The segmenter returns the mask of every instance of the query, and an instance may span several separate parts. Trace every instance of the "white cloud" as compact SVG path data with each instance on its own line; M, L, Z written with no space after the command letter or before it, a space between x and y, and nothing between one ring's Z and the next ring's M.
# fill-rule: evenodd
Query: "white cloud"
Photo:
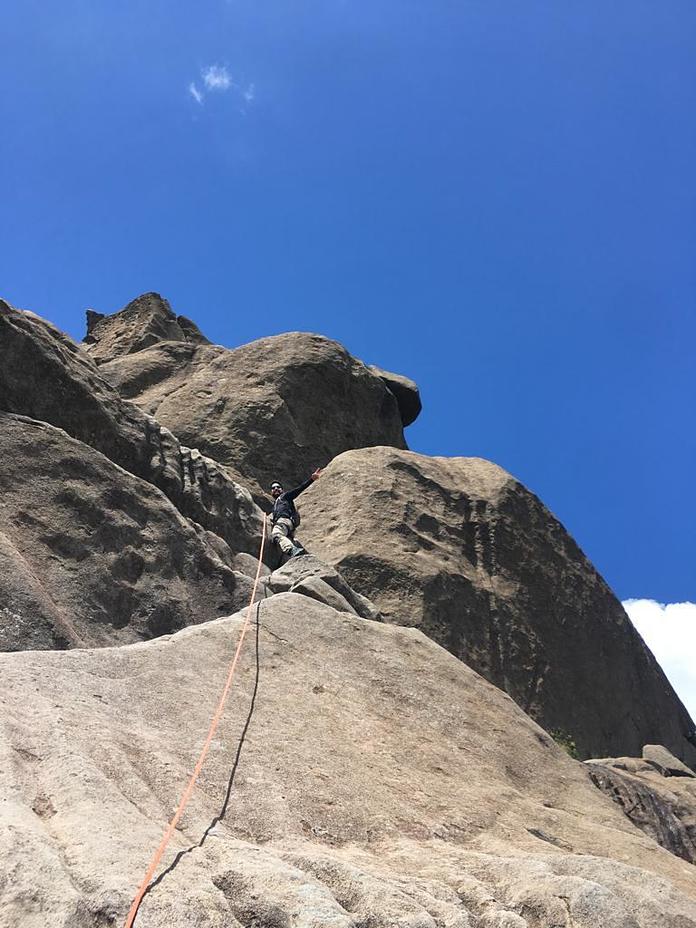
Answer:
M211 91L227 91L233 84L230 74L225 66L212 65L202 70L201 75L206 88Z
M204 95L198 88L194 82L191 82L188 89L190 94L199 105L203 104Z
M623 602L624 607L634 625L652 652L692 717L696 719L696 603L688 602L664 604L648 599L630 599Z
M203 105L207 93L233 91L234 96L241 103L240 111L244 116L246 112L245 107L253 103L256 96L256 92L254 83L244 84L234 81L227 67L220 65L211 65L201 69L201 83L191 82L188 87L189 94L199 105Z

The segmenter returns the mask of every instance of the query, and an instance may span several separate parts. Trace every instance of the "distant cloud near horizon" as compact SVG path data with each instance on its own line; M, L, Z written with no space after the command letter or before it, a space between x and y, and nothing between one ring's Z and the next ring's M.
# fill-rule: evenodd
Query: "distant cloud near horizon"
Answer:
M696 603L688 602L663 604L650 599L627 599L622 604L632 622L652 652L692 717L696 719Z
M201 68L201 85L192 80L188 87L188 92L198 105L203 105L207 93L232 91L246 104L251 104L255 98L255 85L251 83L244 85L234 81L227 67L223 65L214 64Z

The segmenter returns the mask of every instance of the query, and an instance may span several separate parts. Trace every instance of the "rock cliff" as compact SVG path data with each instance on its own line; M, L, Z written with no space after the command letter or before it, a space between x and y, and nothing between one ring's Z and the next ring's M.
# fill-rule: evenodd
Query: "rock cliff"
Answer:
M230 612L245 600L248 583L236 560L242 552L258 552L263 516L246 489L236 484L221 465L184 446L167 429L119 396L86 353L65 335L35 315L19 311L0 300L0 511L3 515L0 557L8 570L0 574L0 646L7 649L79 646L114 643L159 634Z
M231 551L222 543L214 546L208 534L195 528L158 489L113 464L107 457L48 424L0 412L0 603L0 650L101 646L156 636L230 612L248 602L251 581L233 568Z
M225 469L216 462L185 446L156 420L122 398L109 382L103 378L92 359L65 334L32 313L19 311L0 299L0 410L46 422L64 430L67 434L105 455L115 464L160 488L182 513L220 536L236 550L257 552L263 513L255 505L248 491L235 483Z
M363 365L330 339L295 332L231 350L215 346L156 294L146 294L112 317L90 313L84 349L38 317L0 302L0 650L0 682L0 928L102 928L122 924L131 898L191 770L226 670L242 617L212 619L237 610L250 594L263 516L253 499L273 476L290 484L333 456L322 477L301 498L301 535L314 554L278 566L277 551L267 550L251 642L243 653L231 701L186 815L136 921L137 928L629 928L696 928L693 776L670 751L693 766L692 722L613 595L560 524L535 496L495 465L475 459L429 458L406 451L402 428L421 410L418 388L406 378ZM572 736L590 763L572 761L537 721L562 741Z
M634 824L668 850L691 863L696 865L696 774L671 755L662 745L645 745L641 758L622 757L617 758L593 759L586 761L593 782L616 802ZM667 767L660 761L667 758Z
M100 371L122 394L174 432L183 443L195 447L226 466L257 495L267 490L271 480L278 479L289 487L300 483L310 472L344 450L381 444L405 447L402 413L412 422L420 406L417 387L409 380L369 369L336 342L318 335L297 332L264 338L233 350L188 339L168 337L173 316L165 303L150 294L90 327L86 348L100 364ZM162 338L153 344L152 306L160 306Z
M565 530L534 494L496 465L474 458L432 458L392 448L372 448L340 454L303 497L303 536L319 557L337 567L352 586L371 598L388 621L413 624L509 694L544 727L573 737L583 757L640 751L645 742L660 742L693 764L696 760L696 750L686 739L694 724L613 594Z

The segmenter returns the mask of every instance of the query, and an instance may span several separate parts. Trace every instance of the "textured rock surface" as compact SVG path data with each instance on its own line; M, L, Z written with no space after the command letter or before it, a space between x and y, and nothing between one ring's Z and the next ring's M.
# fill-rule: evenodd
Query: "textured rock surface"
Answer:
M223 538L234 550L257 553L260 538L262 514L247 491L234 482L223 467L194 450L185 447L166 429L131 403L124 402L112 385L105 380L90 357L67 336L34 314L17 310L0 300L0 409L50 423L105 455L117 465L160 488L182 513Z
M693 770L685 766L684 764L662 745L656 744L648 744L643 746L642 755L642 759L655 768L661 774L666 777L687 777L694 778L696 775Z
M124 353L120 348L111 359L100 341L86 346L100 360L101 370L128 400L132 400L177 435L180 440L223 463L256 494L267 490L272 479L280 479L288 488L305 480L309 473L346 449L383 444L405 447L399 401L383 380L336 342L318 335L294 332L262 339L232 350L217 346L178 340L162 341L136 353ZM120 313L99 322L88 337L96 337L101 327L121 328ZM143 325L148 323L149 315L144 312Z
M504 690L548 730L558 729L573 737L583 757L639 752L645 742L660 742L693 765L696 751L685 737L694 724L613 594L561 525L534 495L499 467L480 459L427 457L391 448L375 448L345 453L333 461L319 480L303 496L303 539L317 556L336 567L351 585L372 600L388 621L414 624Z
M222 541L215 547L185 519L160 491L113 464L108 458L46 424L0 412L0 650L102 646L148 638L229 613L247 604L252 586L248 577L231 569L232 554Z
M612 802L592 786L586 768L570 760L511 700L416 630L362 621L295 594L279 594L261 605L257 652L252 633L230 706L204 772L164 863L169 870L146 897L136 924L140 928L219 928L284 926L402 928L692 928L696 923L696 870L635 829ZM181 790L203 737L241 621L237 617L187 629L176 636L126 648L0 655L1 718L0 760L0 924L5 928L90 928L120 924ZM246 735L237 761L239 735Z
M291 591L304 594L339 609L343 608L363 618L380 620L381 616L375 606L365 597L353 590L339 572L312 555L289 559L282 567L273 572L268 581L267 587L274 593Z
M421 408L416 385L405 378L366 367L329 339L298 333L263 340L233 351L214 346L156 294L146 294L112 317L88 313L88 354L47 323L0 302L0 647L38 650L0 655L0 927L103 928L119 924L191 770L231 656L241 618L198 624L247 600L262 514L225 468L202 455L198 447L226 460L257 491L277 476L289 486L344 448L385 442L394 446L342 455L302 499L302 538L342 572L310 556L264 574L260 622L240 665L231 707L161 874L141 909L136 928L572 928L696 928L693 792L695 782L656 744L648 761L590 767L574 763L512 700L430 640L435 639L501 685L548 726L572 735L586 754L660 741L693 763L682 735L693 727L615 599L550 513L509 475L484 461L424 459L403 451L403 427ZM182 633L129 647L49 653L40 650L129 641L188 625ZM187 448L148 413L154 412L197 448ZM423 629L363 621L380 607L390 621ZM126 403L104 374L147 411Z
M163 340L199 344L209 344L196 325L184 316L176 316L171 309L169 303L156 293L146 293L134 300L118 313L111 315L106 315L92 311L87 311L87 334L84 341L89 345L92 357L98 363L138 351Z
M403 425L407 426L413 423L421 412L422 408L419 389L416 383L411 379L401 375L386 371L374 365L370 365L369 369L379 377L396 397L398 403Z
M637 758L620 757L586 761L587 765L594 783L615 801L634 824L672 853L692 863L696 863L696 779L691 775L665 776L653 765Z

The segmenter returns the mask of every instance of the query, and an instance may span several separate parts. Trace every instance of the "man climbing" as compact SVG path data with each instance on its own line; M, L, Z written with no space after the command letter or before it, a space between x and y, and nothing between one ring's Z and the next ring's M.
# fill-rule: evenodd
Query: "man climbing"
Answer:
M281 484L275 480L271 485L271 494L274 500L271 521L273 526L271 536L282 552L290 557L298 556L307 553L301 544L294 539L295 530L300 523L300 517L293 501L321 475L321 468L312 473L309 479L292 490L284 492Z

